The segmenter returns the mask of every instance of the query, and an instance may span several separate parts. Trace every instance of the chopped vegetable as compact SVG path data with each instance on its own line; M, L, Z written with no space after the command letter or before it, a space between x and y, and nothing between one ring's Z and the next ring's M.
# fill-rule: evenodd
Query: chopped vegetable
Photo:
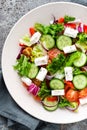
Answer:
M29 58L25 57L27 56L21 55L20 59L17 60L17 63L14 67L15 70L17 70L20 76L27 76L28 78L28 74L31 67L31 63L29 62Z
M55 73L56 73L59 69L60 71L61 65L62 67L65 62L65 56L63 54L59 54L58 57L54 58L52 61L52 63L48 64L47 69L50 73L54 74Z
M20 41L19 45L21 49L20 50L18 55L16 59L17 59L16 65L14 65L14 68L18 73L20 77L22 83L31 95L33 95L34 99L39 101L42 105L47 111L54 111L59 108L65 108L70 111L75 112L79 106L80 105L82 105L87 104L87 25L82 23L81 20L74 17L72 16L66 15L58 19L56 19L54 15L52 21L48 21L49 25L45 25L41 23L35 23L34 25L27 30L30 32L19 40Z
M70 22L75 20L75 17L70 16L66 15L64 17L64 21L65 23Z

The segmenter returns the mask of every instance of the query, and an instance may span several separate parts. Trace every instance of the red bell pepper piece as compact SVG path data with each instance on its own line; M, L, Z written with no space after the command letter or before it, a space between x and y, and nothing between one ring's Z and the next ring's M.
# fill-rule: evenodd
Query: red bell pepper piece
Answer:
M86 34L87 32L87 25L83 25L83 29Z
M29 30L31 36L35 33L35 29L32 27L30 27Z

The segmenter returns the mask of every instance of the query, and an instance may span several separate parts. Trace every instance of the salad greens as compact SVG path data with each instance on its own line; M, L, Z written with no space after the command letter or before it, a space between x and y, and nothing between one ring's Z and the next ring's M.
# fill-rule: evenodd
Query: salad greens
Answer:
M38 44L34 46L32 50L31 60L32 62L36 59L35 58L39 57L44 56L45 53L46 55L46 52L40 44Z
M43 99L47 96L51 94L51 90L49 89L48 88L45 81L43 82L42 82L40 91L38 92L38 96L42 98L40 99Z
M63 31L64 29L64 25L62 24L51 24L47 26L43 25L39 23L35 23L35 25L34 26L36 30L41 32L43 34L49 34L53 37L54 37L55 39L58 34L59 33Z
M70 106L70 102L65 98L60 97L60 101L58 105L60 108L64 108L65 107Z
M29 58L25 57L27 56L21 55L20 59L17 59L17 62L15 66L14 64L14 69L17 70L20 76L28 76L28 75L31 65L30 61L29 63Z
M28 34L23 37L19 40L19 45L21 49L21 50L16 61L16 63L14 66L14 71L15 69L18 73L22 82L26 85L26 88L30 94L31 94L36 98L34 99L39 98L40 104L41 102L43 106L46 110L50 111L54 111L58 108L66 108L72 111L76 110L79 106L81 103L81 105L85 104L85 103L81 101L87 97L87 25L84 25L83 23L79 22L79 20L72 16L66 15L65 16L58 19L55 19L52 24L51 21L49 25L45 25L38 22L34 24L34 27L29 27L30 34ZM82 28L81 23L83 26Z
M50 73L54 74L55 73L59 70L60 70L62 65L62 68L64 63L65 65L65 59L66 59L64 55L63 54L59 54L57 57L52 60L52 63L48 64L47 69Z
M75 17L70 16L66 15L64 17L64 21L65 23L70 22L75 20Z

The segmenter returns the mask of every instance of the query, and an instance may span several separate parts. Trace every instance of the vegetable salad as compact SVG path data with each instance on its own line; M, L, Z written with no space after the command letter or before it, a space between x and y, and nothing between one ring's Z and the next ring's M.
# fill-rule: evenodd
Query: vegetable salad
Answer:
M25 86L27 91L33 96L35 100L40 102L45 109L49 111L53 111L59 108L65 108L72 111L76 111L79 107L79 105L83 105L87 103L87 25L83 24L80 19L78 19L72 16L64 15L66 16L56 19L55 18L50 21L49 20L49 25L44 25L40 23L35 23L34 26L29 28L29 34L28 34L24 36L20 39L19 40L20 51L16 59L16 64L14 65L14 69L16 70L20 77L20 79L23 84L23 86Z

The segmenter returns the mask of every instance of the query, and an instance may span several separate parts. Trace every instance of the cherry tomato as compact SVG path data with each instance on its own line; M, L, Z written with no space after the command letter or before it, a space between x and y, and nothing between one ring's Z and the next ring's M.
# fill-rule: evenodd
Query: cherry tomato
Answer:
M79 97L79 92L72 89L70 89L66 92L65 96L67 100L71 102L78 101Z
M49 101L57 101L58 99L58 97L56 96L48 96L47 99Z
M31 36L35 33L35 30L32 26L30 29L29 27L29 31Z
M64 23L64 18L62 17L58 19L58 23Z
M58 57L56 56L62 52L56 48L54 48L48 51L48 55L51 60L56 57Z
M85 88L79 92L79 98L82 98L87 96L87 88Z

